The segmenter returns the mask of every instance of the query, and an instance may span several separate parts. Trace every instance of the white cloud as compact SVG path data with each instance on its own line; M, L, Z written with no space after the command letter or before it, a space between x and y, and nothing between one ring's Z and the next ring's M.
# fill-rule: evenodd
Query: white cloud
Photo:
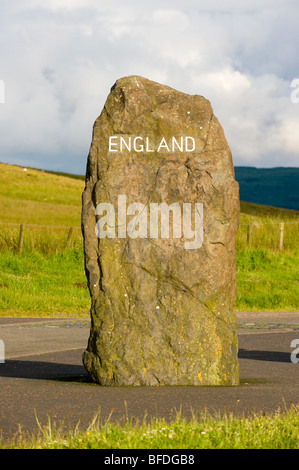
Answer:
M2 12L0 20L0 40L4 45L0 60L0 77L5 83L6 104L0 104L0 160L22 163L29 160L39 162L39 167L60 169L67 171L84 172L91 136L93 122L101 111L110 88L116 79L126 75L138 74L192 94L200 94L209 99L223 126L237 164L270 165L272 160L281 165L298 164L298 140L299 106L290 102L290 83L299 73L297 69L297 47L299 36L297 24L299 5L293 0L226 0L199 1L195 0L153 0L149 2L125 1L116 0L110 3L94 0L51 0L47 2L39 0L2 0Z

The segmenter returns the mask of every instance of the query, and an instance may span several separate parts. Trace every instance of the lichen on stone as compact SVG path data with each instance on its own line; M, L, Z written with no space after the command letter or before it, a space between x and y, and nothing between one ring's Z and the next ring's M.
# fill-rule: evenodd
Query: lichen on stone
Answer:
M91 330L87 348L83 355L83 363L94 381L104 386L207 385L237 385L239 381L235 309L236 287L235 240L239 218L239 190L235 180L231 153L222 128L208 100L198 95L192 96L138 76L120 78L112 88L101 113L94 125L86 173L86 182L82 200L82 230L84 241L85 267L91 298ZM96 207L103 202L113 205L115 212L115 224L114 231L117 236L120 216L118 205L118 195L126 195L127 206L136 202L144 204L149 222L151 203L203 204L203 244L197 249L185 249L186 237L175 238L170 234L169 238L151 238L148 231L147 237L99 238L95 230L97 221ZM137 137L148 138L153 151L138 152L133 149L109 153L109 140L110 136ZM169 143L174 135L179 143L181 137L191 136L196 145L193 151L155 151L162 137Z

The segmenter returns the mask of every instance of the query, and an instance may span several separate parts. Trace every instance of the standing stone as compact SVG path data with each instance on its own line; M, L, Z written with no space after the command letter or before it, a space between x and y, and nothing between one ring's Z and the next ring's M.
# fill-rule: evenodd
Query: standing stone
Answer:
M112 88L101 114L95 122L87 166L86 183L83 194L82 229L84 239L85 267L91 298L91 329L87 349L83 355L83 363L94 381L104 386L149 385L237 385L239 381L235 308L236 286L235 240L239 219L239 199L238 184L235 180L231 153L222 128L212 109L209 101L198 95L191 96L138 76L130 76L118 80ZM161 215L161 203L170 210Z

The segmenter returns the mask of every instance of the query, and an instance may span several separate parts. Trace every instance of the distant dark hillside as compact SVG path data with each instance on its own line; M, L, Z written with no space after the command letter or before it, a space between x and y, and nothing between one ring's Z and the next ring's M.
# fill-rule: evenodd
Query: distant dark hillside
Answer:
M246 202L268 206L299 211L299 168L285 167L279 167L266 169L260 168L235 166L235 175L240 187L240 200ZM44 172L79 180L85 180L85 175L81 175L48 170L39 170ZM35 167L31 169L37 170ZM255 211L255 207L251 210Z
M299 210L299 168L287 168L281 167L266 169L251 167L235 167L235 175L240 187L240 200L265 205L289 209Z

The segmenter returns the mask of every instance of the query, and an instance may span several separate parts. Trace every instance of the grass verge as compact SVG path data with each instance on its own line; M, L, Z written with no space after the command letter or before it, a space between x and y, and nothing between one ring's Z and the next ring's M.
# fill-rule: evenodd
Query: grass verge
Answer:
M261 249L248 249L237 252L237 284L238 288L237 305L237 311L295 311L299 310L299 250L295 250L291 252L276 253L269 250Z
M178 413L174 419L169 422L162 418L153 418L149 421L145 418L142 422L127 420L115 424L108 422L100 424L97 417L93 421L87 430L80 430L80 426L66 430L62 423L58 426L49 419L45 426L39 425L39 431L36 435L22 432L12 440L2 440L0 444L1 448L54 449L299 449L299 409L294 407L283 413L279 410L275 413L267 415L253 414L247 417L237 417L232 414L221 416L213 416L205 412L188 420Z
M83 252L82 248L49 255L29 251L19 254L12 251L0 252L0 293L1 297L0 316L89 316L90 298L85 276ZM269 250L256 249L254 250L244 250L237 253L237 277L238 293L236 306L238 311L299 311L299 251L276 253Z
M35 252L25 252L20 255L10 251L0 253L0 291L1 297L0 316L75 316L79 317L89 315L90 298L86 283L82 250L71 250L48 256Z

